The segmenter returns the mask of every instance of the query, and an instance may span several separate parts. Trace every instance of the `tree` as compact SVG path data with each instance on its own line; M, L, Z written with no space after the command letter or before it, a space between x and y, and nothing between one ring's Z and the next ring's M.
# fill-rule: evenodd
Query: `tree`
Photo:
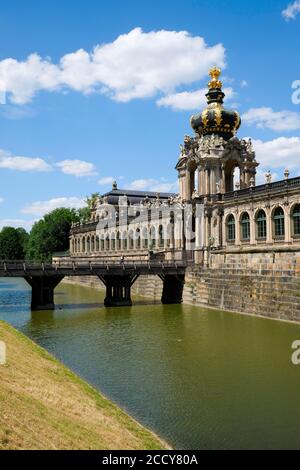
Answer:
M19 236L19 237L23 252L23 258L25 255L27 250L27 246L29 239L29 235L24 228L17 228L16 230Z
M32 260L41 261L51 261L53 253L66 251L69 247L69 238L72 222L78 222L79 218L78 215L74 209L59 208L44 216L44 218L35 223L31 231L27 247L27 258Z
M0 233L0 259L15 260L21 260L25 258L26 246L29 236L26 231L22 228L4 227Z
M82 208L78 209L77 213L80 221L81 223L85 223L89 221L91 217L92 210L94 206L96 199L100 196L99 192L95 192L97 193L93 193L90 197L86 197L85 202L86 202L86 206Z

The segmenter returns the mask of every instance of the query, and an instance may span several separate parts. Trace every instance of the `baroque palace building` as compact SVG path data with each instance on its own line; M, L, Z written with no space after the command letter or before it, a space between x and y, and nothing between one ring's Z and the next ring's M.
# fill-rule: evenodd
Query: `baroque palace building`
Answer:
M265 184L256 185L256 173L258 165L251 140L239 139L236 134L242 122L238 113L224 108L223 104L224 96L219 68L214 67L210 72L211 79L208 85L207 106L204 110L191 118L191 125L194 131L194 136L185 136L176 168L179 178L179 194L145 192L120 190L115 182L112 190L95 200L90 221L84 224L75 224L72 228L70 238L70 255L75 259L113 258L123 256L127 258L156 256L168 259L189 259L193 264L206 265L211 253L268 253L300 250L300 178L289 178L289 171L284 171L284 180L272 182L271 174L267 172Z

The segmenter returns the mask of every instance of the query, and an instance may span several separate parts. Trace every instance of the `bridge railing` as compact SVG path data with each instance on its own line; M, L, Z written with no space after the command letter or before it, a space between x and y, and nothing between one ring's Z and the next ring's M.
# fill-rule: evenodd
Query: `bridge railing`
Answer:
M119 261L103 260L92 261L88 262L84 261L56 261L52 263L46 262L35 262L19 260L8 260L0 261L0 271L8 272L11 271L23 271L23 272L36 270L45 271L50 271L62 269L70 269L74 271L82 269L87 269L91 270L98 268L105 268L107 269L115 267L123 267L124 269L134 267L144 267L155 268L160 267L164 268L171 267L185 267L187 263L184 261L160 260L156 259L152 260L139 259L133 260L120 259Z

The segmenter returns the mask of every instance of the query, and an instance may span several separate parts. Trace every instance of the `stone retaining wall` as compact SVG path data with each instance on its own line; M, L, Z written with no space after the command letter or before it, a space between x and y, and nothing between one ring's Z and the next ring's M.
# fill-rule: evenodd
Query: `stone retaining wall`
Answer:
M187 271L183 302L195 305L207 305L220 309L231 310L281 319L300 321L300 253L288 253L262 253L240 254L212 254L209 268L199 268L195 267Z

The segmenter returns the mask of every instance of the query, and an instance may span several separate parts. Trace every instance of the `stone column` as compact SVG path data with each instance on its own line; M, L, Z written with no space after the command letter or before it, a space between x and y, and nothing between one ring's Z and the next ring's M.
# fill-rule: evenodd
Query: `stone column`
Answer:
M206 189L205 187L206 194L210 194L210 169L208 165L206 165L205 170L205 177Z
M64 276L50 276L48 277L43 275L34 277L30 276L25 277L25 279L32 288L31 301L31 311L46 310L52 310L55 308L54 301L54 290L57 285L61 282Z
M272 209L268 208L266 210L265 208L266 218L267 234L266 243L272 243L273 239L272 221L271 216L271 210Z
M186 198L185 197L185 191L186 179L185 175L181 173L179 176L179 192L182 199Z
M215 194L216 192L216 170L215 165L213 165L211 166L210 175L210 194Z
M256 243L256 230L255 215L254 211L249 211L250 223L250 243L251 245L255 245Z
M184 283L184 275L165 275L163 283L162 304L178 304L182 303L182 298Z
M185 193L185 200L189 201L191 198L191 175L190 170L187 169L186 172L186 176Z
M237 213L235 215L235 228L236 228L235 232L236 234L235 245L240 245L241 243L241 232L240 219L240 215L241 214Z
M223 162L221 165L221 192L224 193L226 192L226 188L225 173L225 168Z
M198 169L198 193L199 195L203 195L204 193L204 171L202 166L201 165Z
M290 209L289 205L285 205L284 208L284 212L285 220L284 218L285 228L285 243L289 243L292 241L291 234L291 228L290 213Z

